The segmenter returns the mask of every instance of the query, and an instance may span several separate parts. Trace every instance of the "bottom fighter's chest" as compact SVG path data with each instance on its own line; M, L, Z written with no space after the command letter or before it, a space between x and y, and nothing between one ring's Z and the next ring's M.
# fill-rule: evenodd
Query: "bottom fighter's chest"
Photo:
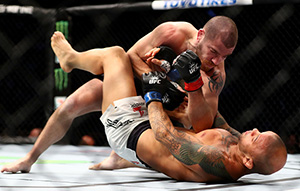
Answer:
M220 148L223 147L225 148L232 144L237 144L238 140L237 138L227 131L222 129L210 129L201 132L197 134L198 139L204 144L206 145L217 146Z

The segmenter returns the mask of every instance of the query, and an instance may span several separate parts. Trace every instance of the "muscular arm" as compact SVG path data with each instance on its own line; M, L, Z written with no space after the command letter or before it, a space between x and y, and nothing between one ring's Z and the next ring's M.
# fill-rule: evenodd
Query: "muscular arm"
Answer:
M202 88L202 96L199 91L189 93L189 101L188 110L189 118L194 128L195 132L199 132L205 129L211 128L213 123L214 118L216 115L218 107L218 103L219 95L223 88L225 81L226 76L224 68L224 63L221 67L220 65L217 70L216 69L210 77L203 72L201 72L202 78L204 82L204 86ZM203 99L204 97L204 101L200 101Z
M174 128L171 122L165 112L163 111L162 104L158 102L153 102L148 105L149 117L150 123L156 139L167 147L174 157L184 164L187 165L198 165L207 173L213 175L222 179L232 180L224 165L225 159L222 152L217 148L213 146L203 145L203 143L193 136L191 132Z
M214 118L213 123L210 127L217 128L221 128L228 131L229 132L233 135L238 138L240 137L241 133L229 126L228 124L221 114L217 111L218 107L218 97L223 88L225 81L226 76L225 71L223 72L214 72L211 77L206 77L205 81L205 85L203 86L203 90L206 103L205 104L209 105L207 112L211 114L214 114ZM194 93L194 95L190 93L189 96L190 102L194 103L189 105L189 117L191 121L194 121L193 126L195 132L199 132L204 129L202 128L204 127L208 127L208 124L203 124L202 120L206 118L199 119L199 110L202 109L203 111L203 103L202 103L198 100L202 97L196 94L198 93Z
M159 46L164 45L169 47L173 49L177 54L181 53L181 49L185 44L187 38L186 34L182 28L184 28L187 30L195 30L192 25L184 22L167 22L162 24L157 27L151 32L145 36L135 43L133 47L128 50L128 55L131 61L134 72L137 77L140 78L142 74L151 71L158 70L158 66L152 65L147 65L145 62L146 59L145 54L152 49Z
M214 116L212 108L210 106L203 96L202 90L201 89L199 90L194 92L190 92L189 94L188 111L188 116L196 133L206 129L211 128L214 120Z

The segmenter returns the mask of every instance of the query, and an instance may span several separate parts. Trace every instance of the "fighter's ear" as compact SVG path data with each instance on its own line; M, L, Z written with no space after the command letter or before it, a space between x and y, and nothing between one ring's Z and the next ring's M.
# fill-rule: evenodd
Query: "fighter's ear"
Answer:
M254 165L253 162L253 158L250 156L245 155L244 157L243 155L243 162L244 166L250 170L252 169Z
M204 28L203 30L202 28L198 30L197 39L198 41L203 37L205 33Z

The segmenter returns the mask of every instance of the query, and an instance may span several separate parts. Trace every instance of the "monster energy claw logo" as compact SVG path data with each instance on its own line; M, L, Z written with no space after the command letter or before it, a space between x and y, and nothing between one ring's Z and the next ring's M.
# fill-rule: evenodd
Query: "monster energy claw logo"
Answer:
M68 30L69 22L67 21L59 21L57 22L56 23L56 31L59 31L63 33L66 39L68 39L69 34Z
M60 68L56 68L55 70L54 68L55 80L55 89L59 90L60 91L61 91L67 88L68 86L68 74L65 72Z

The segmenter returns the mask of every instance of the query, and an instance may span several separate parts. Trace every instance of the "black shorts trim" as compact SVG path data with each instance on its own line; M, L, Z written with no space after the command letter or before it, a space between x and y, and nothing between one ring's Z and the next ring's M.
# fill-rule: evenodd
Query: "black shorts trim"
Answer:
M151 129L150 123L149 121L145 121L136 126L132 132L131 133L128 139L127 145L127 149L128 148L136 152L136 148L138 140L141 134L145 131L149 129ZM136 155L136 156L142 163L148 167L151 167L148 165L144 162Z

